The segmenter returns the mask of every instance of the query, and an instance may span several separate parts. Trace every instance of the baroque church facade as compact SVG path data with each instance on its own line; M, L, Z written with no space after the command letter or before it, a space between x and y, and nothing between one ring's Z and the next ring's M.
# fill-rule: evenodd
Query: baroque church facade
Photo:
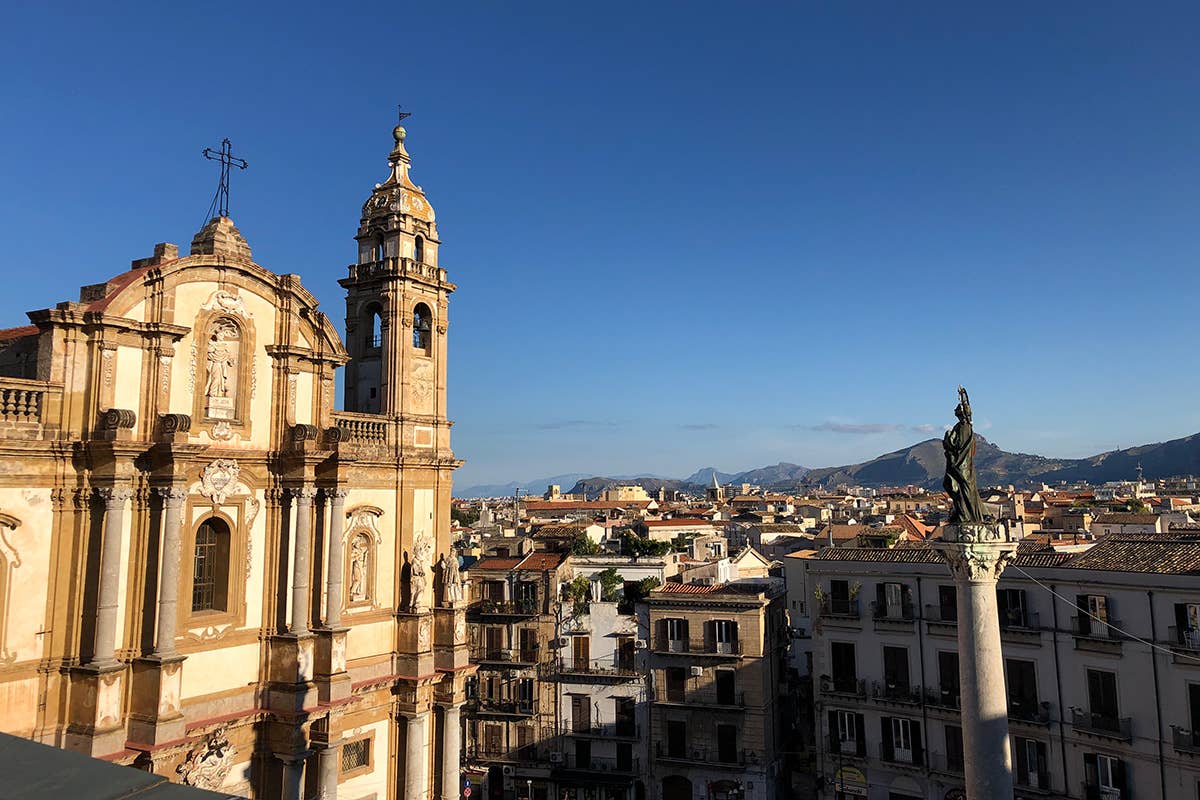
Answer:
M449 800L460 797L461 708L469 672L461 577L450 544L451 452L446 407L447 314L452 285L440 266L434 211L410 175L404 127L395 128L387 181L376 186L362 210L356 261L340 281L347 298L345 342L295 274L276 274L253 261L250 247L228 217L213 218L194 238L187 256L165 243L107 282L81 288L79 300L28 314L31 324L0 332L0 730L161 774L194 786L248 797ZM334 410L334 376L345 367L344 411Z

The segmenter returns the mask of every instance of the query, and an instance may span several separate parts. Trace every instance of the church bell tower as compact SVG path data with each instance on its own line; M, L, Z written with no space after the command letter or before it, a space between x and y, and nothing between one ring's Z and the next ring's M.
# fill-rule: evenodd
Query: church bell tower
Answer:
M456 289L438 265L439 240L433 210L421 189L409 177L410 159L405 147L406 129L398 124L393 131L394 145L388 159L390 174L385 182L377 185L364 205L357 234L358 258L340 284L347 290L346 345L350 358L346 368L344 405L347 411L406 418L406 433L415 438L407 444L433 448L446 432L446 341L448 296Z

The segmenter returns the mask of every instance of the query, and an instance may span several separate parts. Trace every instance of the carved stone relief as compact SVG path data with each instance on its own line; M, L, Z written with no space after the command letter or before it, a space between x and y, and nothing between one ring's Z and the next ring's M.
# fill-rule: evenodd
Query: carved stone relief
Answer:
M222 726L211 733L191 749L184 761L176 770L183 783L198 788L214 791L220 789L233 766L233 759L237 752L226 736L226 728Z

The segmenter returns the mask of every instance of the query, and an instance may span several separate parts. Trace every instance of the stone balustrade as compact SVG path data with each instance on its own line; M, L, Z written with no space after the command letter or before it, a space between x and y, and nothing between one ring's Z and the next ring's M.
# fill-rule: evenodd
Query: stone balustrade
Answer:
M387 446L392 436L390 436L391 421L376 415L347 412L338 412L333 415L334 424L338 427L342 434L341 441L359 445Z
M43 382L4 377L0 379L0 438L19 439L44 439L47 431L55 418L54 413L61 402L62 387Z

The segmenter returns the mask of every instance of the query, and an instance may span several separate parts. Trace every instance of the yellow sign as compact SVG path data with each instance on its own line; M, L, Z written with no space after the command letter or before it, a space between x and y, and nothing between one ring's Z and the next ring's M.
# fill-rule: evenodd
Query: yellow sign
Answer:
M834 788L843 794L863 797L867 797L867 782L865 774L859 769L854 767L842 767L836 772Z

